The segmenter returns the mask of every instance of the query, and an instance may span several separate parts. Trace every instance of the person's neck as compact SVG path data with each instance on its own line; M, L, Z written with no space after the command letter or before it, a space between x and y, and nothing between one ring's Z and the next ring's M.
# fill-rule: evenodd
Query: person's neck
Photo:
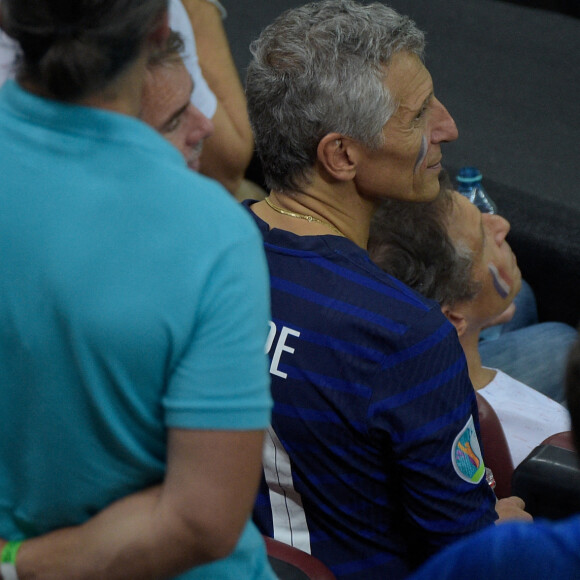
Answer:
M474 388L476 391L488 385L496 377L496 371L482 366L482 364L478 346L480 333L480 330L471 331L467 329L459 338L460 342L465 354L468 366L469 375Z
M367 246L371 219L374 212L374 205L361 199L352 189L348 183L336 183L330 184L316 177L311 184L299 191L280 193L272 190L269 198L271 204L262 203L254 209L255 213L272 227L288 230L299 235L319 235L339 232L365 250ZM310 221L281 214L279 209L305 216L310 216L316 220ZM272 208L272 204L277 206L278 210Z
M141 102L146 66L145 68L146 58L142 55L114 80L101 91L86 96L71 102L74 104L113 111L130 116L138 117L141 110ZM19 83L29 92L48 99L58 100L43 88L25 79L19 79Z

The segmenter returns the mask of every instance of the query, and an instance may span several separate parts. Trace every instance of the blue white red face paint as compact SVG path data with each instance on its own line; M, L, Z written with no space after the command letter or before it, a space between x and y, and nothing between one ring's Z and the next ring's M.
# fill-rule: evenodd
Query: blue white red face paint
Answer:
M511 281L508 276L504 273L499 271L495 264L491 263L488 264L488 268L492 276L494 287L500 296L505 299L509 295L511 288Z
M422 138L421 146L417 160L415 165L414 172L416 173L419 168L423 162L427 154L428 148L427 138L424 135Z

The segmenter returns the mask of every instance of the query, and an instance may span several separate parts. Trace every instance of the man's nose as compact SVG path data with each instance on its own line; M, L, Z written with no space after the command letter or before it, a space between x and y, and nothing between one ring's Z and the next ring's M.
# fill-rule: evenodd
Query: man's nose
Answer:
M188 142L195 145L199 142L211 136L214 131L214 126L212 121L208 118L198 109L191 104L187 112L189 119Z
M434 97L434 101L432 111L432 119L431 142L436 143L454 141L458 136L458 131L454 120L442 103Z

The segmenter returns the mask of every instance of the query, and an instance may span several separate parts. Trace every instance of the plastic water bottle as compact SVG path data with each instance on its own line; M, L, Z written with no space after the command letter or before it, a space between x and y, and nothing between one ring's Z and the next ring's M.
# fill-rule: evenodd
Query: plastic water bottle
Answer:
M482 173L475 167L464 167L459 170L456 179L457 191L468 198L471 202L479 208L482 213L489 213L493 214L497 212L497 207L493 201L486 192L482 184Z

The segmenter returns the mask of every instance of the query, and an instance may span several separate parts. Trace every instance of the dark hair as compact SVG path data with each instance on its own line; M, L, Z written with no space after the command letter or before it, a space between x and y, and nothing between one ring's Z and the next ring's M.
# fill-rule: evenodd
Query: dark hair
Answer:
M580 451L580 339L577 339L570 351L568 358L565 383L566 385L566 399L571 418L573 435L576 449Z
M430 202L414 202L388 199L383 201L372 220L368 247L370 258L381 268L428 298L435 300L441 305L453 306L459 302L472 300L480 290L481 284L472 280L473 258L471 250L461 243L454 243L449 236L447 230L453 206L452 188L445 185L447 176L443 175L440 180L443 185L437 198Z
M56 99L67 101L73 101L103 89L123 70L136 59L147 35L151 31L155 19L167 9L167 0L0 0L0 24L5 32L19 43L21 51L17 74L19 79L34 84Z

